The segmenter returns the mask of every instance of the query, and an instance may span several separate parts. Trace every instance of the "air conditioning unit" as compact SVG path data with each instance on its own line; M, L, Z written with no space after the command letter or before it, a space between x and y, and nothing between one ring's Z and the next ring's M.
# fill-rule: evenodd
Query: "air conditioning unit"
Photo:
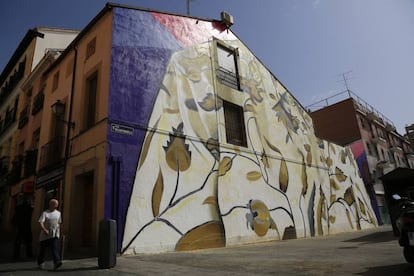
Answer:
M221 14L221 21L228 27L232 26L234 24L234 20L232 15L231 15L226 12L222 11Z

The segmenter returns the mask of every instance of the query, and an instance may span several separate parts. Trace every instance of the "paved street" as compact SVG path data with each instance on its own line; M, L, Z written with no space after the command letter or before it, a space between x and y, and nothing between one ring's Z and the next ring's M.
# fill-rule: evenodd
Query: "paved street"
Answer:
M376 229L336 235L327 237L273 242L244 246L187 252L149 255L127 256L118 257L116 267L109 269L98 269L96 258L73 260L66 260L58 272L38 270L34 262L6 263L0 263L0 275L49 275L53 274L102 275L203 275L377 275L414 275L414 266L406 263L402 254L402 249L393 235L391 226L383 226ZM48 263L49 270L53 265Z

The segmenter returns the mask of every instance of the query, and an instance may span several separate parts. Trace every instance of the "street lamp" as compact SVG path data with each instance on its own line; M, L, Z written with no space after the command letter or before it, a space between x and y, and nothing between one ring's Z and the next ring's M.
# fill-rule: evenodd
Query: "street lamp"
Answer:
M53 105L52 103L51 108L54 115L61 121L67 124L70 128L74 129L75 125L75 123L73 122L65 121L62 117L64 113L65 109L65 103L64 103L59 100L57 100Z

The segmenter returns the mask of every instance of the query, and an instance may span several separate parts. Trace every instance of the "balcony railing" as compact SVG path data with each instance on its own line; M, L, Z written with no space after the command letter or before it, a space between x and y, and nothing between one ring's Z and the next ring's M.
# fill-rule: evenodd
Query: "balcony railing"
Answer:
M36 114L43 108L44 96L43 90L42 89L35 97L33 103L32 111L32 115L34 115Z
M23 157L22 155L18 155L12 162L12 168L9 173L8 177L8 181L10 185L15 183L19 181L21 178L22 169L23 165Z
M18 127L19 129L23 128L23 126L27 124L29 118L28 117L28 113L29 107L27 106L20 112L19 119Z
M40 164L40 169L44 169L52 167L59 164L63 161L63 155L64 137L63 136L59 136L54 139L41 147Z
M26 151L24 159L24 174L23 172L24 177L27 177L35 174L36 170L36 165L38 150L36 149L34 150L32 150Z

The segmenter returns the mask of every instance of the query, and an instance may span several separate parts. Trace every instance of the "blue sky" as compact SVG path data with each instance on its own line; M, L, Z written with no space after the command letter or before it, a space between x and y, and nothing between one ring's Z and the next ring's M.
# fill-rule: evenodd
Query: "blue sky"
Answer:
M413 93L414 67L414 0L241 0L192 0L190 6L191 15L204 18L219 19L221 11L226 11L234 16L235 23L232 29L252 51L304 106L309 105L346 89L342 77L344 72L350 89L392 121L401 135L405 133L404 125L414 123ZM95 0L15 0L0 2L0 23L3 27L0 48L0 70L2 70L28 29L39 26L81 29L102 9L107 1ZM113 2L177 13L186 14L186 0L114 0Z

